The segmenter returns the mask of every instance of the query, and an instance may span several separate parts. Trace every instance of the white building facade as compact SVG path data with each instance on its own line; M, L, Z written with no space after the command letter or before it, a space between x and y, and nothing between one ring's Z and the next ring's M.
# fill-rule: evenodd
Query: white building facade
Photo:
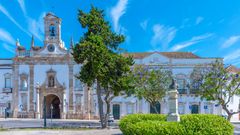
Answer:
M46 103L46 108L47 116L49 119L51 112L53 118L90 119L98 119L98 109L96 94L94 90L95 87L88 88L75 77L81 69L81 65L75 63L71 54L71 48L66 50L64 43L61 39L61 19L53 14L48 12L44 18L45 37L43 45L42 47L34 45L34 40L32 37L31 47L28 51L19 41L16 42L17 48L15 57L11 59L0 59L0 113L3 118L6 109L12 117L43 118L44 103ZM135 64L146 65L150 66L154 68L159 66L167 68L171 70L178 84L179 98L179 113L182 114L198 113L217 114L221 115L222 113L221 107L215 102L204 101L189 88L190 80L190 76L195 66L199 66L206 67L217 59L222 60L221 58L203 58L188 52L153 52L151 53L132 53L135 63ZM115 119L118 119L125 115L135 113L154 113L149 104L144 100L139 100L133 96L128 98L122 97L118 97L114 98L111 104L111 110ZM156 106L162 114L168 114L168 97L166 97ZM73 41L71 41L69 46L73 47Z

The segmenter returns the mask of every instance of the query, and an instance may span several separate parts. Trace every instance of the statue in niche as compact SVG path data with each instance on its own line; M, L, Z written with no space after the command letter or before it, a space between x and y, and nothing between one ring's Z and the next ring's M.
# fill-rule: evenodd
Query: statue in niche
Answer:
M55 83L54 81L54 77L52 76L49 77L48 86L50 87L54 87Z

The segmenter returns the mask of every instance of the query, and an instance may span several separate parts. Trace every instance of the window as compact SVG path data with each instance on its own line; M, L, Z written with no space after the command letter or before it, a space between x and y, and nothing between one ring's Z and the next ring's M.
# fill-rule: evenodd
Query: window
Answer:
M133 114L134 112L134 104L130 103L128 104L127 105L127 114Z
M183 103L179 103L178 110L179 114L184 114L184 104Z
M77 105L81 104L81 95L76 95L76 104L79 104Z
M83 89L83 85L79 79L75 79L75 90L78 91L82 91Z
M5 82L5 88L11 88L11 74L8 73L4 75L5 79L4 78Z
M48 87L54 87L55 85L55 81L53 76L50 76L48 80Z
M178 89L185 89L184 83L184 79L177 79L177 83Z
M27 90L27 80L25 79L24 78L21 82L21 86L22 90Z
M186 94L187 92L185 88L185 80L183 79L177 79L177 87L179 94Z
M204 106L204 110L205 114L212 114L213 113L213 109L212 104L205 104Z
M5 78L5 88L11 88L11 78Z
M27 75L23 73L23 74L20 75L20 81L21 79L20 86L21 90L27 90L28 85L27 76Z

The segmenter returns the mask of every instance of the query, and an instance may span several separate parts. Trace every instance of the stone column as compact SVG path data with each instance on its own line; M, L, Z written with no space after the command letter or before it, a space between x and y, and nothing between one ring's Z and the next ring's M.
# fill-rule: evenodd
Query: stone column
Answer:
M40 90L39 84L37 84L36 89L36 112L35 116L36 114L36 119L40 119L40 97L39 95L40 93L39 94Z
M19 105L18 107L19 101L18 102L19 98L19 89L18 91L19 86L18 82L19 76L19 65L15 63L13 66L13 98L14 96L13 100L13 104L12 108L13 112L13 116L15 119L18 115L18 109Z
M167 117L167 121L175 121L179 122L180 121L180 117L178 113L178 92L176 88L176 86L174 81L173 79L171 86L170 85L169 98L169 112Z
M30 87L29 92L29 102L30 106L29 111L31 116L28 117L33 117L34 111L34 107L33 100L34 94L33 96L34 92L34 66L32 63L30 66L29 64L30 73L29 71L30 75L30 79L29 77L30 81L29 89Z
M67 111L73 112L74 109L73 104L73 77L74 79L73 70L73 65L69 65L68 68L69 66L69 110Z

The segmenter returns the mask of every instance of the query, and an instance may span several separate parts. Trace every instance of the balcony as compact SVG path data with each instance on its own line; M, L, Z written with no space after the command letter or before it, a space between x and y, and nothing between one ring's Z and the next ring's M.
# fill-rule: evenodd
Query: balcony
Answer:
M179 94L187 94L187 89L178 89Z
M2 91L4 93L12 93L12 88L3 88Z

